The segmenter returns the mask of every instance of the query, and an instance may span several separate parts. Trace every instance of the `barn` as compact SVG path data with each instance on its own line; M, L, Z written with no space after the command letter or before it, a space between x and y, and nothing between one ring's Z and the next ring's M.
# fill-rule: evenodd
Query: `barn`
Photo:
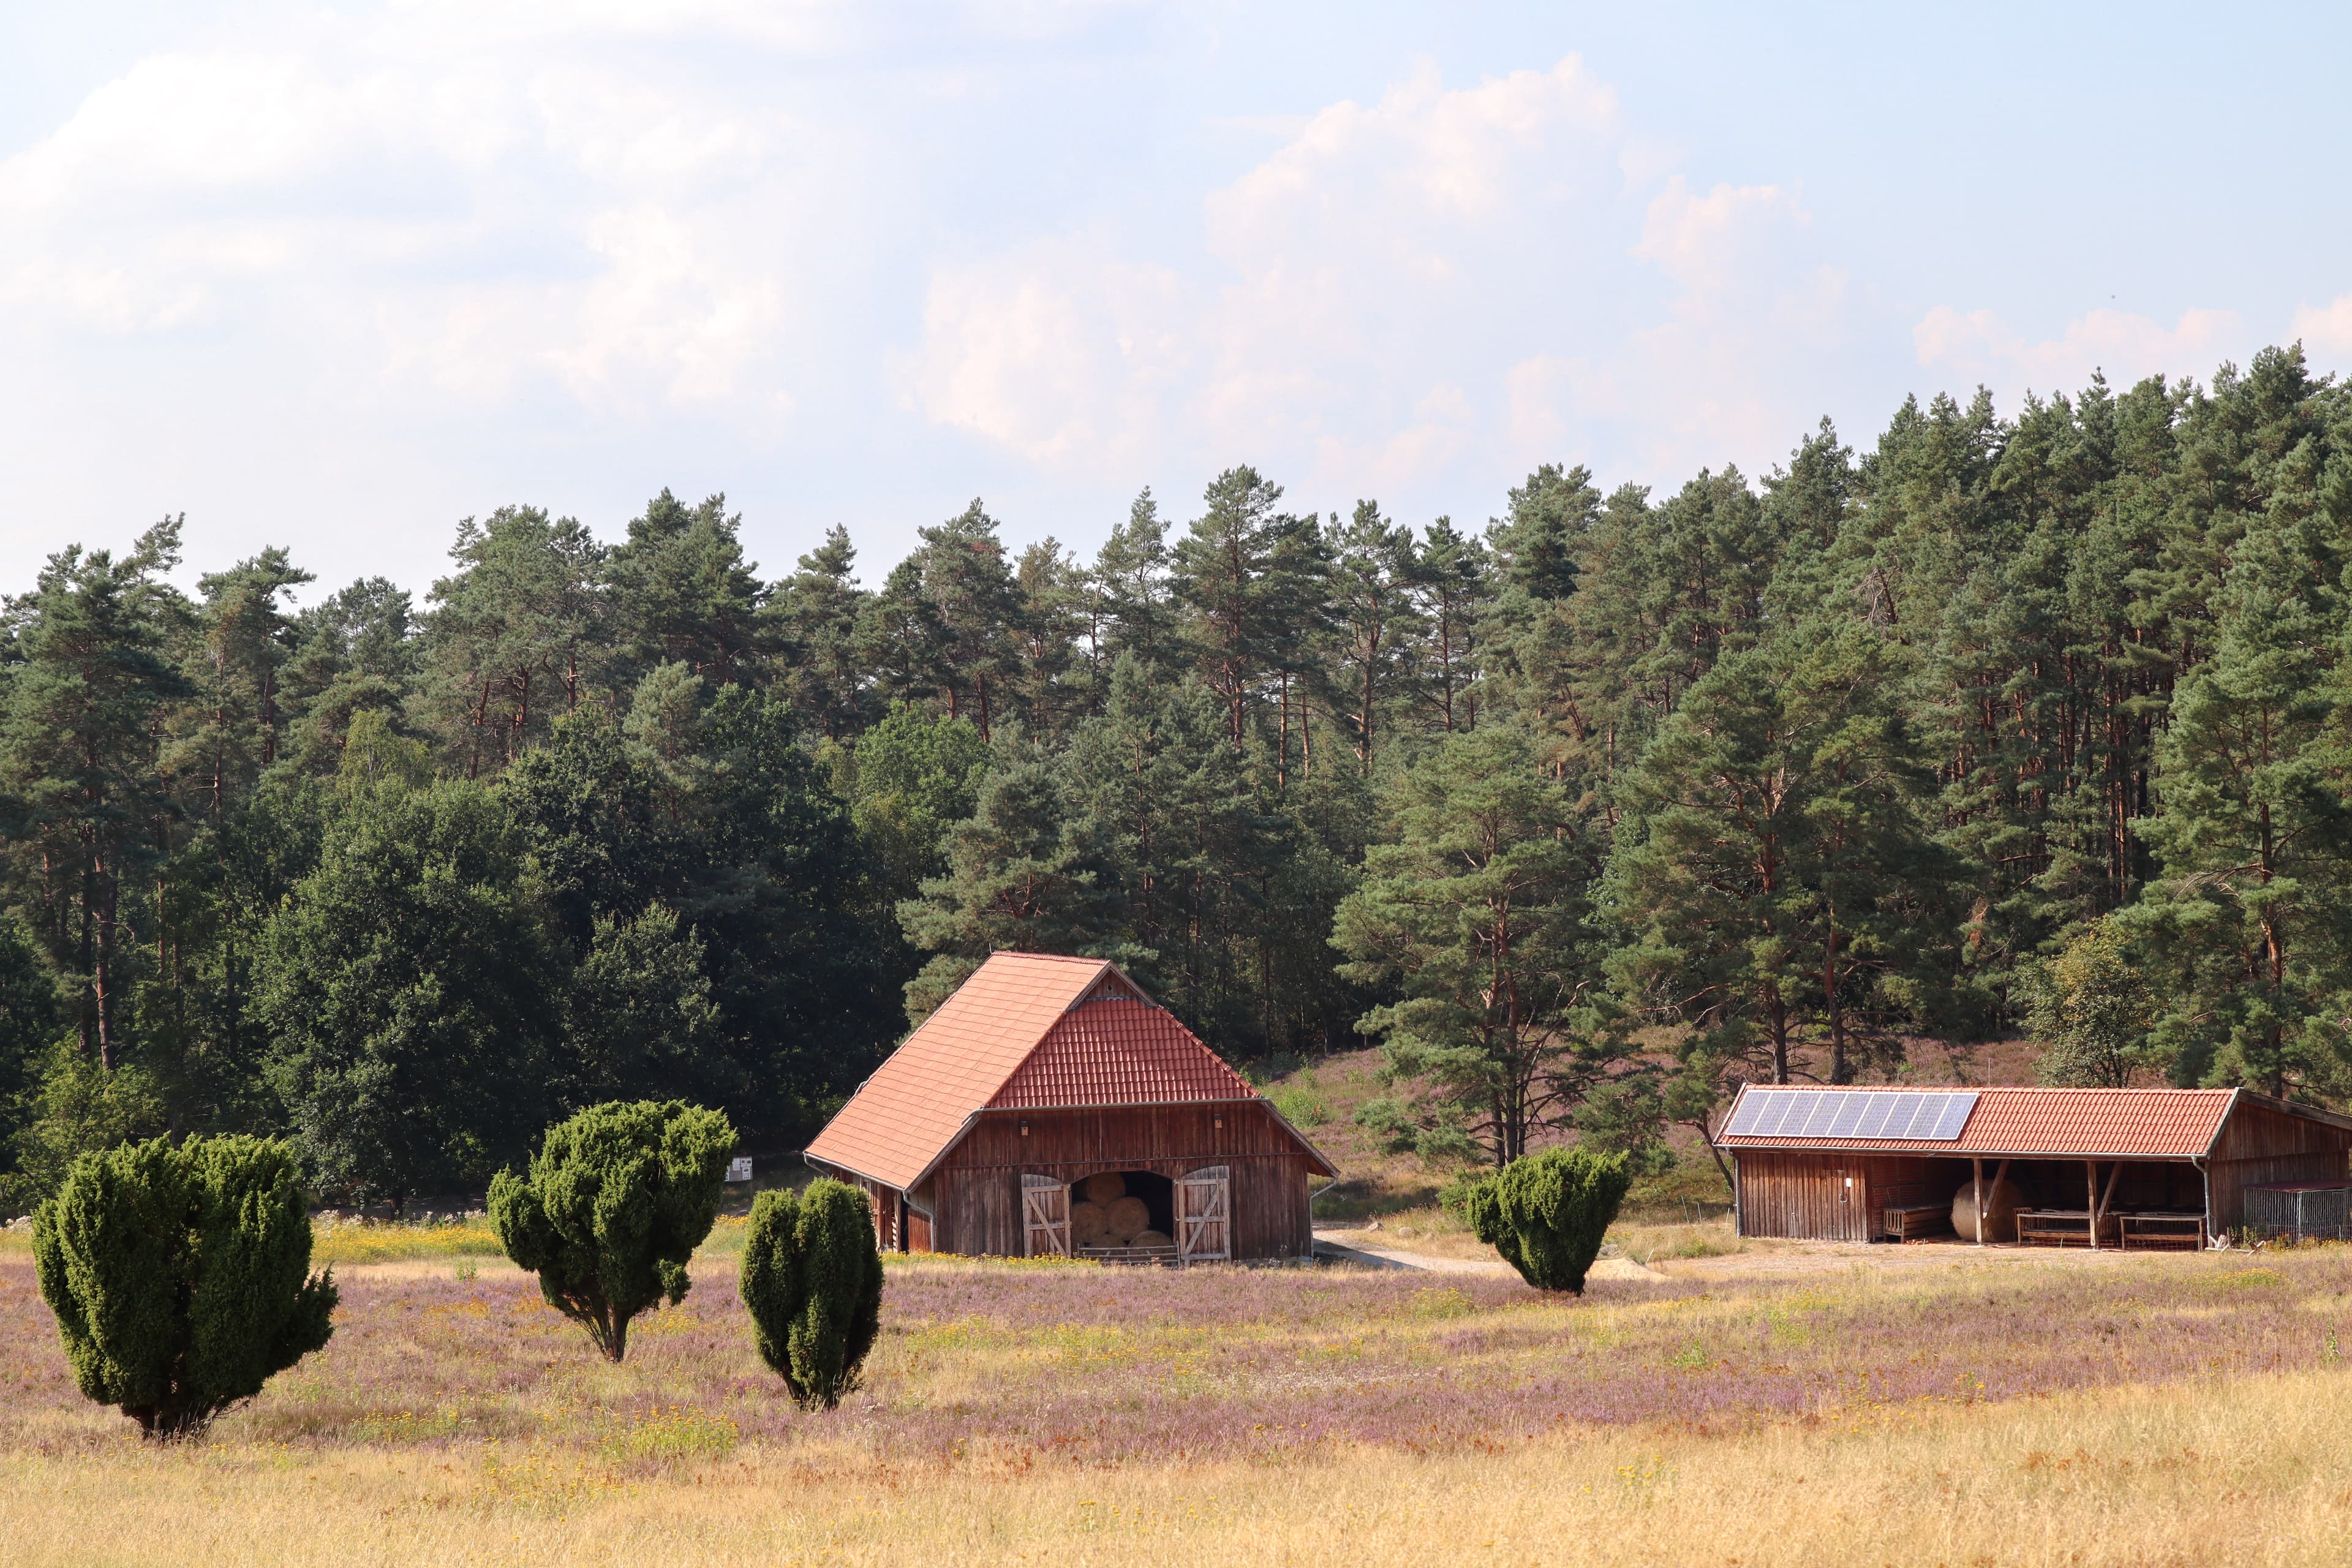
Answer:
M2352 1119L2242 1089L2000 1088L1935 1089L1749 1086L1739 1091L1716 1141L1734 1163L1736 1213L1741 1236L1870 1241L1958 1233L1968 1240L2121 1247L2197 1247L2277 1211L2284 1194L2346 1194Z
M808 1163L866 1189L884 1250L990 1256L1069 1256L1171 1262L1311 1257L1310 1180L1337 1174L1330 1163L1207 1046L1108 961L1003 951L992 955L895 1051L807 1148Z

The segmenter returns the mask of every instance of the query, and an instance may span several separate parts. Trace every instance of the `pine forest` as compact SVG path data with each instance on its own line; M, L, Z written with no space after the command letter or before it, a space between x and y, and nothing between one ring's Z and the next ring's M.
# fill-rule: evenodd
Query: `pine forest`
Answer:
M1745 1081L1889 1082L1920 1040L2029 1039L2047 1083L2230 1085L2334 1105L2352 1098L2352 395L2287 347L2213 374L2024 401L1908 401L1866 442L1821 424L1765 474L1714 469L1655 489L1549 464L1470 517L1395 517L1375 499L1306 498L1244 465L1184 499L1142 490L1090 561L972 502L886 570L838 528L778 575L748 558L729 501L659 493L621 528L514 504L460 522L438 581L317 585L293 549L219 563L172 517L121 549L67 549L5 601L0 671L0 1215L29 1209L79 1152L162 1131L290 1134L321 1195L394 1207L483 1186L557 1118L609 1100L682 1097L725 1111L751 1151L792 1152L985 954L1009 947L1110 957L1227 1058L1256 1073L1377 1044L1393 1089L1359 1113L1434 1164L1495 1163L1569 1139L1671 1161Z

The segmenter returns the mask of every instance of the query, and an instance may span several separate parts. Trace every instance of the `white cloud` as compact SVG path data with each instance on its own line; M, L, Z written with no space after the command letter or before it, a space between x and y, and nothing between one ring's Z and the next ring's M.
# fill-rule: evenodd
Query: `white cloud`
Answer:
M2311 349L2344 354L2352 353L2352 293L2338 297L2324 307L2300 307L2293 319L2292 335Z
M2031 389L2044 395L2073 391L2102 371L2111 384L2126 386L2152 374L2199 374L2249 345L2244 323L2235 311L2189 309L2169 328L2148 317L2109 309L2095 310L2069 322L2059 337L2032 341L1984 309L1962 313L1948 306L1937 306L1918 321L1912 333L1919 364L1947 371L1963 383L1985 384L2011 397Z
M552 394L597 408L709 407L732 397L761 419L791 404L792 387L750 389L755 368L787 374L799 222L824 201L801 125L777 107L698 91L695 81L622 68L549 43L551 22L507 9L427 48L400 33L412 14L353 30L312 29L300 48L226 47L149 58L89 96L58 130L0 165L0 309L65 329L134 337L200 328L305 337L334 360L346 392L414 385L481 403ZM571 30L729 22L728 7L610 7Z
M1426 66L1371 102L1339 101L1285 128L1286 144L1203 200L1200 234L1210 261L1184 268L1135 258L1101 229L936 268L929 281L922 346L905 367L908 401L932 419L979 433L1053 472L1104 479L1157 461L1214 465L1249 458L1335 493L1426 487L1468 461L1500 466L1589 455L1603 427L1644 427L1645 454L1668 468L1780 449L1817 410L1790 411L1788 364L1801 338L1836 335L1844 279L1811 258L1806 215L1790 192L1772 185L1690 191L1677 175L1644 203L1627 180L1658 153L1627 131L1616 95L1573 58L1451 89Z

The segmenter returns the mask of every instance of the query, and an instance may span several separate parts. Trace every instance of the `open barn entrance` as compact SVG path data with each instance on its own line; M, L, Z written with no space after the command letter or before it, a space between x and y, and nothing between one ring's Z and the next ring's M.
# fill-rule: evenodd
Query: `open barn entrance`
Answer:
M1985 1158L1981 1160L1932 1157L1877 1185L1873 1196L1879 1237L1897 1241L1937 1236L1973 1242L1978 1236L1977 1204L1981 1194L1984 1240L1996 1244L2139 1247L2199 1247L2205 1237L2203 1173L2187 1162L2162 1160Z
M1149 1258L1163 1252L1173 1258L1176 1247L1176 1212L1174 1183L1169 1178L1148 1171L1100 1172L1072 1184L1071 1233L1074 1252L1078 1256Z

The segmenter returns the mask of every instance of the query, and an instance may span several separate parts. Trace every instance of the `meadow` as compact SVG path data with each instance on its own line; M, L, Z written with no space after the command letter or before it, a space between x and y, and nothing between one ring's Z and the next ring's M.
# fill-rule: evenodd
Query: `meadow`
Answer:
M1512 1279L1323 1268L1163 1272L918 1259L891 1264L884 1330L866 1385L833 1414L799 1413L753 1355L726 1256L700 1258L686 1305L640 1321L626 1364L611 1367L506 1264L467 1258L341 1265L345 1297L334 1342L194 1443L158 1447L75 1393L21 1247L0 1253L0 1559L14 1563L1418 1563L1660 1561L1720 1563L2337 1562L2352 1510L2352 1438L2338 1337L2352 1329L2352 1249L2107 1261L1969 1258L1895 1271L1832 1258L1806 1275L1597 1284L1582 1300L1541 1298Z

